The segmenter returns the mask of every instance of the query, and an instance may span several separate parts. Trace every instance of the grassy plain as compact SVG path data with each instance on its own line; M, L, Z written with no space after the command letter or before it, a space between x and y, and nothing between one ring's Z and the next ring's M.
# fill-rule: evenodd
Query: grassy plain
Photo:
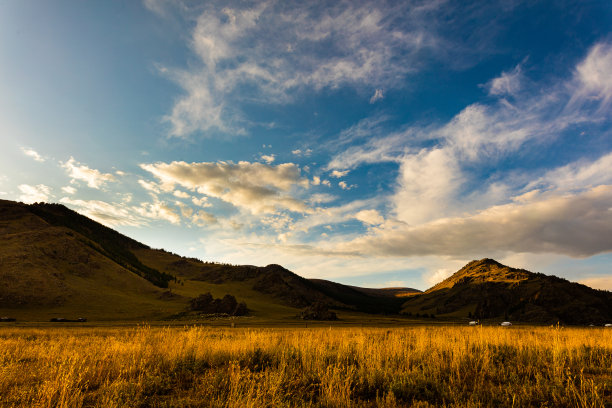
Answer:
M604 328L495 327L422 326L387 328L333 327L292 328L150 327L33 327L0 326L0 407L267 407L432 406L463 407L494 406L603 407L612 405L612 331Z

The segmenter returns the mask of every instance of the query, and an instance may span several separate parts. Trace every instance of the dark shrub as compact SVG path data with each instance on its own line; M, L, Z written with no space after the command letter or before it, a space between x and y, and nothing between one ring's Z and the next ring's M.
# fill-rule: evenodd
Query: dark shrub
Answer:
M249 312L245 302L238 303L234 296L227 294L221 299L216 299L209 293L201 294L197 297L190 300L190 306L191 310L197 311L209 314L220 313L236 316L246 315Z
M337 316L335 312L330 311L327 305L323 303L319 302L315 302L310 306L303 310L300 317L305 320L337 320Z

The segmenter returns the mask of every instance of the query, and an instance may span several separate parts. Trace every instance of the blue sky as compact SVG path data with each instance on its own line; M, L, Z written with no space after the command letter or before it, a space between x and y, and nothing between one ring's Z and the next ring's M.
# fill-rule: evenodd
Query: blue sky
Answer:
M409 286L425 289L473 259L492 257L510 265L557 275L612 290L612 4L608 1L391 2L171 1L118 2L26 1L0 2L0 198L29 202L46 201L61 203L152 246L207 260L260 265L279 263L302 275L366 286Z

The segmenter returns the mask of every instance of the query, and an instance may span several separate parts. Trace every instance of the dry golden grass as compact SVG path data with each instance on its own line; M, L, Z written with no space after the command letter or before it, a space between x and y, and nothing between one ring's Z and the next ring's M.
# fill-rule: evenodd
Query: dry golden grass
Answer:
M300 406L323 407L370 406L375 407L415 406L422 407L437 406L460 407L496 406L600 407L612 406L612 331L604 329L458 327L289 329L169 328L58 328L44 329L0 327L0 406L5 407L262 407Z

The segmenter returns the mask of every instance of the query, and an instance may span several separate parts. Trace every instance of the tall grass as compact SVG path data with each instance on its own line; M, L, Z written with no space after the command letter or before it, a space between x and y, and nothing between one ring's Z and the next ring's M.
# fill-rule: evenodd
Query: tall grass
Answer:
M7 407L270 407L431 406L464 407L495 406L601 407L612 406L612 331L603 329L464 327L423 327L384 329L364 328L261 329L189 328L0 328L0 407Z

